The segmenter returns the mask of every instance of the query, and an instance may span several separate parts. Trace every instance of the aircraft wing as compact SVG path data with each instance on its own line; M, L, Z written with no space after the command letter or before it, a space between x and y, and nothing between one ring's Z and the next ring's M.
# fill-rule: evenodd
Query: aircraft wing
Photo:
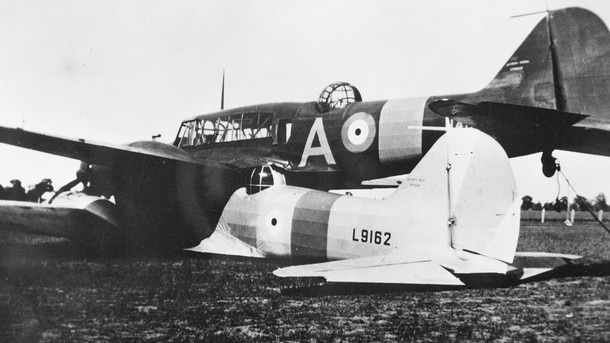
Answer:
M482 102L475 104L470 104L448 99L444 99L431 102L428 107L434 112L444 117L452 119L465 126L476 128L494 137L502 146L510 157L520 156L555 148L565 145L566 138L580 122L586 123L591 121L586 115L564 112L552 109L492 102ZM606 148L606 155L610 153L610 148ZM596 141L597 137L591 137L591 140ZM578 138L587 134L583 132Z
M112 240L122 234L122 227L113 216L113 205L105 199L83 195L73 201L50 205L29 202L0 200L0 230L44 235L67 238L81 242L86 246L97 247L114 244ZM106 240L106 244L101 240Z
M111 166L121 161L127 161L137 156L144 157L155 157L186 162L196 162L196 160L187 153L178 154L173 150L159 148L155 149L149 149L152 147L160 146L164 144L153 142L145 142L152 144L149 146L143 145L137 146L119 145L97 142L81 139L76 139L53 136L27 131L21 129L2 127L0 125L0 143L3 143L48 153L65 157L77 159L92 164Z
M16 129L0 127L0 142L83 161L92 166L83 173L77 173L77 181L89 181L92 192L107 195L114 195L119 203L127 204L128 210L121 211L120 216L126 228L125 234L130 235L131 239L141 241L141 246L157 245L153 249L168 249L189 247L211 234L221 213L224 204L232 192L244 183L239 170L233 167L205 159L197 159L188 152L169 144L153 141L136 142L128 145L117 145L53 136ZM170 236L164 233L170 228L175 231ZM165 235L163 239L158 239L159 235Z
M450 272L434 261L425 259L417 260L399 258L390 255L386 256L379 256L359 258L314 264L293 266L279 269L273 272L276 276L285 277L323 277L329 282L398 284L441 285L464 286L462 282Z

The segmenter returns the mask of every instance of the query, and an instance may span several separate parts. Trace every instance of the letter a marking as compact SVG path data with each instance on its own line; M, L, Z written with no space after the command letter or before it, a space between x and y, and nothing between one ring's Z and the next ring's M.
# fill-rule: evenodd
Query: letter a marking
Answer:
M326 134L324 128L322 118L316 118L311 128L303 151L301 160L298 167L304 167L306 164L309 156L318 156L322 155L325 159L327 164L331 165L336 164L334 157L330 148ZM317 134L320 145L319 147L314 147L312 146L314 139Z

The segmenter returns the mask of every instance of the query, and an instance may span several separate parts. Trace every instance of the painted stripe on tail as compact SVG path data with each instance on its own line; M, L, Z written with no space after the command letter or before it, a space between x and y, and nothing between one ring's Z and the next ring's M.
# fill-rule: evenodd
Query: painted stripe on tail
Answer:
M312 191L305 194L299 199L296 205L293 217L291 239L291 251L292 259L296 261L305 259L309 262L313 261L327 261L328 223L332 206L339 197L335 194Z

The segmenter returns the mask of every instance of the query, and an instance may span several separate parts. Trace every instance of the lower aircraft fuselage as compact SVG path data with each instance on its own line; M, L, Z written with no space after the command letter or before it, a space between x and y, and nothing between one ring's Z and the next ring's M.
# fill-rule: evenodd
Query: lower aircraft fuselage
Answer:
M501 147L491 138L473 129L455 129L437 142L400 187L390 196L381 200L367 199L284 185L274 186L255 194L247 194L243 188L235 192L225 207L215 232L191 251L284 260L288 263L303 265L276 271L278 276L319 276L342 282L371 282L453 285L464 285L459 275L487 274L506 275L513 260L519 232L519 201L510 163Z
M245 243L256 248L268 257L285 258L295 261L319 262L389 254L394 251L419 250L439 251L451 246L479 251L484 242L489 243L492 233L502 235L505 239L499 246L507 245L514 250L519 226L518 199L512 169L504 152L491 138L478 134L478 141L469 145L471 137L467 133L452 134L453 144L461 144L459 148L445 142L437 144L434 154L423 160L392 195L382 200L361 198L290 186L277 186L249 196L243 188L234 193L223 210L218 229L225 230ZM500 259L507 258L497 249L485 253ZM451 216L454 223L449 225L448 221ZM473 234L478 229L481 233Z

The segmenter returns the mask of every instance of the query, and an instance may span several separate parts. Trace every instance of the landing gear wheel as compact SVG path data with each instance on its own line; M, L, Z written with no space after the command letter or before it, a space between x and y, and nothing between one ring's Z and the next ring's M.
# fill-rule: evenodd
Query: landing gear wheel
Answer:
M542 171L545 176L549 178L553 176L555 172L559 170L559 166L556 158L552 156L552 152L544 152L541 158L542 166Z

